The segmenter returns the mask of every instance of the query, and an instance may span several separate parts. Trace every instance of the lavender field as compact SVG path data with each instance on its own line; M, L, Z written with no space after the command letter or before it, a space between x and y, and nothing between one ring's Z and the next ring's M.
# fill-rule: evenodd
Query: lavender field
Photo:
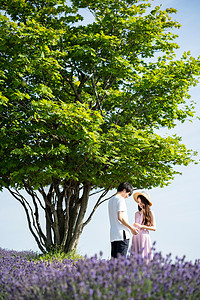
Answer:
M164 258L160 253L155 253L154 260L146 264L141 257L132 255L126 259L122 258L118 259L106 260L96 256L91 258L86 257L77 261L70 259L64 259L62 260L54 259L50 261L36 261L36 253L28 252L20 252L4 250L0 248L0 299L20 300L21 299L46 299L51 300L60 299L128 299L196 299L200 299L200 261L190 262L177 258L175 262L171 261L170 255Z

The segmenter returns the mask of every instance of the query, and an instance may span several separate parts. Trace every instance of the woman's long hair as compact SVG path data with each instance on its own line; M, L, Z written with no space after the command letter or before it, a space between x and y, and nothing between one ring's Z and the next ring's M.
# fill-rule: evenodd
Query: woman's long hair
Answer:
M137 196L140 198L142 203L144 204L143 215L143 220L142 224L147 226L151 226L153 225L152 222L152 216L148 200L142 195Z

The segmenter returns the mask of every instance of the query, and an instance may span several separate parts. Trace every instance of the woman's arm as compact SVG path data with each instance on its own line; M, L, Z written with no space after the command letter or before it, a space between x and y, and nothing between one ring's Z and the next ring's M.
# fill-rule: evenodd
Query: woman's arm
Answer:
M135 223L133 225L134 227L138 227L139 228L137 225L138 223L136 221L136 217L137 211L135 214Z
M156 225L155 216L153 212L151 210L152 221L152 225L151 226L143 225L140 224L138 223L133 224L141 229L145 229L153 231L156 231Z

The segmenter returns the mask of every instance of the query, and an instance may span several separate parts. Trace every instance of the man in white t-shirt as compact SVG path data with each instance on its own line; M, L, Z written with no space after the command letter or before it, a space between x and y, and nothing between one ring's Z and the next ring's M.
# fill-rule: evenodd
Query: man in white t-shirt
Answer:
M127 182L122 182L119 186L116 193L109 201L108 205L110 224L110 230L111 252L111 257L116 258L119 254L123 256L127 255L130 237L130 231L134 235L138 235L138 229L131 226L128 222L127 208L126 206L125 199L129 197L133 193L133 188L131 184Z

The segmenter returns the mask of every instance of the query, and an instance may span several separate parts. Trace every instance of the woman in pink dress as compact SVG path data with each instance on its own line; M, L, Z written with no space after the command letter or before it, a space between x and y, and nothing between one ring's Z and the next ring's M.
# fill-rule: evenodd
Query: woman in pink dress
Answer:
M150 259L150 261L153 257L151 239L149 234L149 230L154 231L156 230L156 226L155 217L153 211L151 211L150 206L152 206L152 202L150 200L150 195L146 192L141 191L143 192L137 192L133 194L134 201L135 200L138 204L138 209L140 210L135 213L135 221L134 226L140 229L138 235L134 235L132 239L132 245L131 250L137 254L141 254L143 258Z

